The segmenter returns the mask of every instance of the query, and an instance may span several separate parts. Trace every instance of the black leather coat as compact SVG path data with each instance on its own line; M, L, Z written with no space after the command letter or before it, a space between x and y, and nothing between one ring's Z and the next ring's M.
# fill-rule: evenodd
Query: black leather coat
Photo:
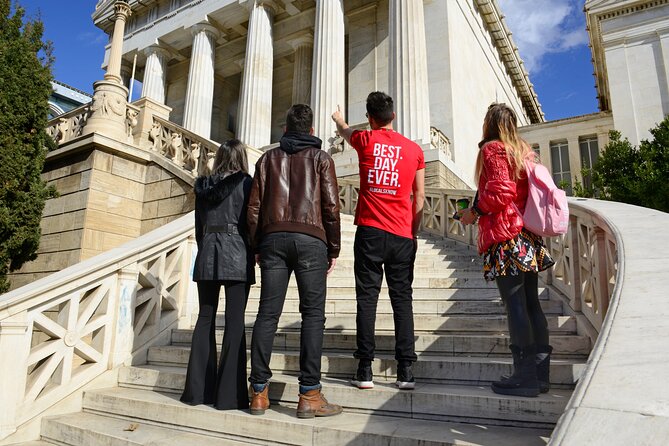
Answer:
M242 281L255 284L254 258L248 242L248 228L246 220L246 214L252 179L248 174L237 172L224 178L220 174L197 178L195 185L195 228L198 251L194 266L193 281L218 280Z

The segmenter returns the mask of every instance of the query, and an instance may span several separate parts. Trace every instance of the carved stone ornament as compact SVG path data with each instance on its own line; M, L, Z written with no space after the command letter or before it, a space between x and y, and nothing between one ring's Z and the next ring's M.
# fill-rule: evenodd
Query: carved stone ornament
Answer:
M118 116L123 117L125 114L126 102L123 98L116 95L107 95L107 91L97 91L93 98L92 111L95 113L99 113L103 116L109 116L112 112Z

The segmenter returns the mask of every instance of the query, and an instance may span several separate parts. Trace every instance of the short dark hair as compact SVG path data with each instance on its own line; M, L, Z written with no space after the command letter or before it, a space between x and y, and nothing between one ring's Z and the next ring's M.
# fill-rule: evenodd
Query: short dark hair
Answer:
M295 104L288 110L286 118L286 131L288 131L308 134L313 126L313 112L310 106L305 104Z
M227 172L240 172L248 173L248 163L246 149L245 145L240 141L236 139L230 139L222 144L217 151L212 174L217 174Z
M369 94L367 98L366 105L368 116L373 118L376 122L378 124L382 126L386 125L393 121L394 103L392 97L382 92L377 91Z

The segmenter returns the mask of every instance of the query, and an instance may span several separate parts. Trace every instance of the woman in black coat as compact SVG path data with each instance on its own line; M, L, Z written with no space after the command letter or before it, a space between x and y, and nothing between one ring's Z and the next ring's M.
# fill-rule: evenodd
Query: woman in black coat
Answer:
M245 409L249 407L246 383L246 347L244 315L250 287L255 282L254 259L248 242L246 216L246 211L252 180L248 173L247 154L244 146L239 140L228 140L218 149L212 174L206 177L198 177L195 183L195 228L198 250L192 279L198 283L199 314L194 330L185 386L181 401L192 405L203 404L212 404L218 409ZM220 363L217 373L216 331L216 316L221 285L225 287L225 328Z

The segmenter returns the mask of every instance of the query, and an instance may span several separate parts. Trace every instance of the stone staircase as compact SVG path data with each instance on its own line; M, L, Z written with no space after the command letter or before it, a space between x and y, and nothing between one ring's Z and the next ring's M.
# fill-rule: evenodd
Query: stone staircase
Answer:
M575 382L583 368L591 347L589 337L577 335L575 318L562 315L562 297L551 289L541 288L542 305L548 318L554 352L550 392L533 399L496 395L488 388L491 381L512 370L504 310L495 287L482 279L480 260L472 249L455 241L429 237L420 239L414 284L414 306L418 362L413 366L418 385L414 391L400 391L395 388L394 336L392 314L385 284L379 301L377 321L377 358L372 365L376 387L372 390L359 390L347 384L358 364L351 355L355 347L355 298L352 249L354 229L351 216L344 216L342 231L343 252L328 282L327 316L322 367L324 392L329 400L344 406L344 414L333 418L297 420L294 409L298 400L299 338L298 289L292 279L277 334L271 365L274 374L270 386L271 409L264 416L254 417L243 411L217 411L207 406L190 407L178 401L184 382L192 330L174 330L170 345L151 347L146 365L124 367L119 371L118 387L84 392L82 412L42 420L41 440L23 445L230 445L253 444L321 445L544 445L570 397ZM246 317L248 343L258 305L259 286L253 287ZM222 339L223 317L219 318L218 342Z

